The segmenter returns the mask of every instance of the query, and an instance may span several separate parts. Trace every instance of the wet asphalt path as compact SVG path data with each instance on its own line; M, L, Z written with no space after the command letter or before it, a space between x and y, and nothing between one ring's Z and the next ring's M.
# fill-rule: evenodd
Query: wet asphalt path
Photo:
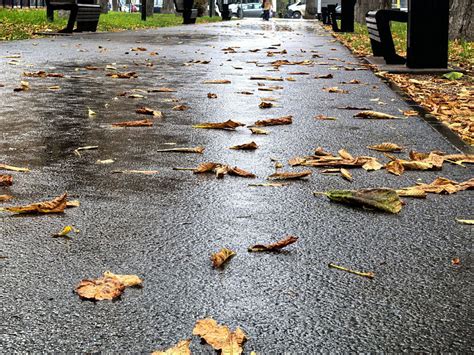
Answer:
M284 21L264 24L256 20L135 32L111 33L0 43L0 56L22 54L15 66L10 58L0 58L0 162L31 168L31 173L14 173L15 185L0 192L14 195L13 205L52 198L66 191L82 205L63 214L21 217L0 215L1 321L0 347L5 354L15 351L82 352L147 352L168 347L190 336L195 320L208 316L232 327L240 326L250 338L243 349L264 354L364 351L472 352L470 305L472 227L456 223L455 217L472 218L472 193L464 192L451 196L430 195L427 200L410 200L398 216L345 207L311 195L313 191L353 188L410 186L418 181L430 182L439 175L461 181L472 178L472 170L446 164L442 172L407 172L399 178L382 171L368 173L356 168L353 183L315 171L309 179L278 188L250 188L248 183L261 182L274 171L271 157L285 163L291 157L310 154L318 145L334 153L343 147L354 155L384 156L365 147L390 140L412 150L457 152L451 144L419 118L391 121L356 120L353 112L336 108L348 105L368 106L394 115L410 108L369 70L345 71L342 66L359 67L355 58L314 22ZM81 279L100 276L105 270L141 276L145 281L144 289L127 289L119 301L87 302L72 292ZM293 115L293 125L269 128L269 136L254 136L244 127L232 132L191 129L194 123L232 119L249 124L257 119ZM174 171L172 167L193 167L206 160L227 163L257 173L255 181L233 177L217 180L211 175L197 176L188 171ZM112 122L145 118L133 113L142 104L164 112L152 128L111 129ZM290 233L301 239L281 254L248 254L248 245L274 241ZM297 81L267 82L284 88L273 92L258 91L250 75L293 76ZM14 93L24 71L49 70L66 74L66 78L27 78L31 91ZM237 254L221 272L210 267L209 255L222 247L233 249ZM327 268L328 261L377 274L373 281ZM175 89L177 93L142 93L142 100L118 96L121 92L165 86ZM156 150L174 146L182 147L203 145L206 149L203 155L160 153ZM313 66L284 66L276 73L268 63L278 59L315 61ZM105 76L105 65L139 74L137 79L114 79ZM50 237L67 224L74 224L81 232L70 241ZM251 152L228 150L228 146L255 140L261 148ZM160 170L157 175L113 174L114 169ZM278 106L267 110L258 109L259 97L276 97ZM192 351L213 354L212 349L193 338ZM267 57L265 48L278 44L273 50L287 49L288 54ZM73 155L74 148L97 144L100 149ZM231 79L231 85L205 85L202 80ZM322 88L335 86L348 90L349 94L326 93ZM338 117L338 121L317 121L312 118L318 114ZM97 159L115 159L112 165L95 165ZM192 60L210 60L209 64L182 65ZM334 79L314 79L315 75L333 73ZM170 110L179 103L191 107L186 111ZM450 265L453 257L462 259L459 268ZM360 80L363 85L339 84L354 79ZM97 112L96 118L87 116L87 107ZM146 47L146 52L131 52L133 47ZM95 71L79 69L89 65L101 68ZM51 85L61 85L59 92L46 89ZM217 93L218 99L207 99L208 92ZM225 53L222 48L235 47L235 53ZM302 71L311 73L307 76L287 74ZM255 95L240 95L238 91L251 91Z

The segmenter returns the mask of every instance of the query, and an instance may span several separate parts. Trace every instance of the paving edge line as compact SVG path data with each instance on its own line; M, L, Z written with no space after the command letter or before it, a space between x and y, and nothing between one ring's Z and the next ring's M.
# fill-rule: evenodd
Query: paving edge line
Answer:
M474 148L465 142L453 131L446 125L440 121L425 108L416 102L396 84L383 76L376 75L372 64L368 60L366 56L356 56L351 48L346 45L331 31L322 26L321 26L325 31L329 33L341 44L351 52L355 57L364 61L375 75L393 91L406 103L415 111L417 111L422 120L426 122L429 126L440 134L458 150L465 154L474 154Z

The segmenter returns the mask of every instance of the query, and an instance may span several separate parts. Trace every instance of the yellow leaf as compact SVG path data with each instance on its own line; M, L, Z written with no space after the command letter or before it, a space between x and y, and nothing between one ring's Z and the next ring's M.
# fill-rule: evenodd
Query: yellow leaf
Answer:
M239 327L233 332L226 326L218 325L215 320L208 318L206 319L198 320L193 330L193 335L197 335L204 339L204 340L216 350L221 350L222 355L239 355L243 352L242 346L246 339L246 335Z
M362 272L349 269L332 263L327 264L330 268L334 268L343 271L358 275L359 276L366 277L371 279L374 278L375 274L372 272Z
M125 287L132 287L141 286L143 282L143 280L136 275L123 275L115 274L109 271L107 271L103 273L104 278L110 278L115 279L122 283Z
M368 146L368 148L374 150L384 152L400 152L403 148L398 145L393 143L386 142L376 145Z
M17 206L2 208L3 210L14 213L63 213L66 207L67 193L66 193L52 200L48 201L40 202L22 206Z
M4 164L0 164L0 170L6 170L20 172L29 172L30 170L31 169L25 168L17 167Z
M379 170L384 166L375 159L371 159L365 163L365 164L361 167L367 171L374 171Z
M474 225L474 220L458 219L456 219L456 221L462 224L470 225Z
M77 285L75 290L81 298L93 300L112 300L119 297L123 292L126 286L116 279L103 277L96 279L87 279L83 280Z
M218 268L220 267L233 256L237 254L231 250L226 248L222 248L220 251L211 255L211 260L213 264L214 267Z
M171 348L164 351L156 351L152 352L152 355L191 355L191 352L189 348L191 341L191 340L187 339L189 340L183 340L179 341L177 345Z
M265 130L254 127L250 127L252 128L249 128L252 133L252 134L263 135L267 135L269 132Z
M362 111L353 116L359 118L374 119L395 119L399 118L399 117L380 112L374 111Z
M75 233L79 233L79 230L70 225L66 226L65 226L60 232L53 235L53 237L67 237L70 232L74 231Z
M231 120L228 120L224 122L211 123L213 122L198 123L200 124L193 125L193 128L208 129L219 129L230 130L234 130L238 127L245 126L245 124Z
M341 168L340 171L342 177L347 180L351 182L352 182L353 178L352 179L352 174L346 169L345 168Z

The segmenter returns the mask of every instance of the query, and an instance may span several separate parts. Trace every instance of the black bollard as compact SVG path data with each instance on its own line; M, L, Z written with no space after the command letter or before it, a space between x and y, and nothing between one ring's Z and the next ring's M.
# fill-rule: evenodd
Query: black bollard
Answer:
M195 19L192 18L192 11L194 3L194 0L184 0L183 3L184 10L183 11L183 24L193 24L195 23Z
M328 24L328 16L329 16L328 12L328 8L327 7L323 7L321 8L321 12L322 20L323 24Z
M407 45L407 67L412 68L447 68L448 62L448 47L449 17L449 0L408 0L408 22Z
M342 0L341 3L341 27L340 32L354 32L354 18L355 20L354 9L356 4L356 0Z
M142 21L146 21L147 16L146 11L146 4L147 0L141 0L141 19ZM151 1L153 0L149 0Z
M336 8L337 6L333 4L331 4L327 6L328 15L328 19L327 24L332 25L334 27ZM337 23L336 21L336 25L337 27Z

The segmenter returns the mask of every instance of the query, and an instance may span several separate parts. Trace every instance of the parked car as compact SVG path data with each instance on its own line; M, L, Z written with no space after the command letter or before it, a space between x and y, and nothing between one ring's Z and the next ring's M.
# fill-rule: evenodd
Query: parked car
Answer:
M305 14L306 4L306 0L301 0L289 6L288 7L288 11L290 15L291 18L293 18L297 19L302 18Z

